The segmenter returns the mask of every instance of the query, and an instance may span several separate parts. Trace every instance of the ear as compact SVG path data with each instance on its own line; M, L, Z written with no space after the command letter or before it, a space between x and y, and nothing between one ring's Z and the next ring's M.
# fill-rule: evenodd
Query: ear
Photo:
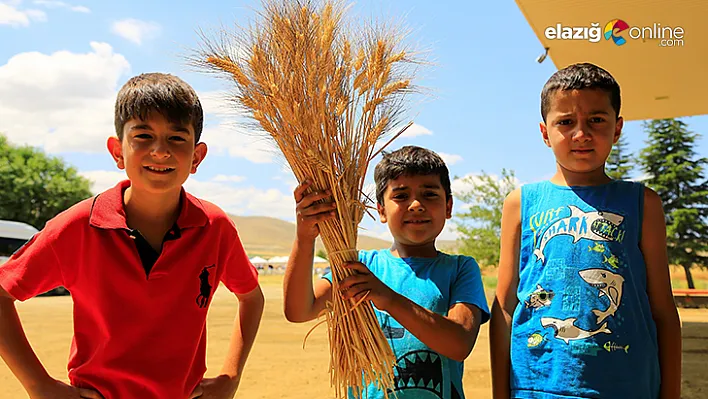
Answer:
M543 142L549 147L551 147L551 145L548 134L547 127L545 122L540 122L539 127L542 134Z
M387 223L387 219L384 206L379 203L377 203L377 210L380 218L380 222L383 223Z
M197 172L198 167L205 157L207 153L207 145L202 142L196 144L193 155L191 169L190 173L193 174Z
M453 198L452 195L447 199L446 204L446 219L451 219L452 215L453 202Z
M108 138L106 145L109 152L115 161L118 168L124 171L125 167L125 163L123 157L122 142L117 136L112 136Z
M622 117L618 117L616 124L614 137L613 139L613 143L617 143L621 135L621 133L623 126L623 119Z

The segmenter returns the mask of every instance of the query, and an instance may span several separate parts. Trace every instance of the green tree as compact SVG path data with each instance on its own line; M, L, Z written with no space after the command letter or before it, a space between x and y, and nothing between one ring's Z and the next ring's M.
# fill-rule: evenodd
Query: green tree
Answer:
M321 249L317 251L315 255L320 257L324 259L328 259L327 252L323 249Z
M518 186L514 172L504 169L500 178L484 173L477 176L467 176L462 181L470 186L470 189L456 194L459 200L470 206L464 211L455 215L455 222L457 230L461 236L458 240L458 251L463 254L472 256L483 266L498 266L500 240L502 208L506 196Z
M648 176L644 183L655 190L662 200L666 216L667 232L667 250L670 263L684 268L689 289L695 287L690 268L697 266L705 268L708 264L708 257L704 255L708 248L708 182L704 172L708 159L696 157L695 142L699 135L688 130L684 122L674 119L660 119L645 123L644 128L648 134L647 147L642 151L640 160L643 170Z
M617 143L614 145L612 150L606 163L606 172L611 178L619 180L625 180L629 178L629 174L632 170L634 161L628 150L626 140L624 135L621 135Z
M40 150L27 146L16 146L9 143L6 137L0 134L0 218L28 223L38 229L42 229L47 221L79 201L91 196L90 188L90 181L78 175L76 169L67 165L59 158L47 156Z

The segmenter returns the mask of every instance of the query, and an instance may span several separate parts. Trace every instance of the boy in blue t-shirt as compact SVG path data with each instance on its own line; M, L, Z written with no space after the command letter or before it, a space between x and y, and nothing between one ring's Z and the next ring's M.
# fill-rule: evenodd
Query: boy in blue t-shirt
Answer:
M540 128L544 142L555 154L557 169L550 181L526 185L508 195L503 208L499 275L490 333L494 398L548 399L595 398L679 399L680 395L681 371L681 338L679 318L673 300L668 270L665 221L660 198L655 192L639 183L613 180L605 174L605 164L613 145L620 137L623 121L620 115L620 87L608 72L592 64L575 64L556 72L544 86L541 97L542 122Z
M445 254L436 250L435 241L452 213L452 198L448 170L441 158L432 151L418 147L408 146L386 154L375 170L377 206L381 222L387 224L394 239L391 249L359 252L359 261L348 266L360 273L341 281L340 288L346 298L359 299L368 292L367 299L373 302L379 322L397 358L394 393L398 399L453 399L465 397L462 387L463 362L473 349L480 325L490 319L479 268L472 257ZM317 223L334 216L334 203L315 203L332 196L329 192L304 194L311 183L305 182L293 192L297 203L297 237L292 250L284 282L285 316L291 322L304 322L316 318L331 298L331 275L319 281L313 287L312 270L315 239L319 233ZM386 394L370 385L366 399L383 398Z

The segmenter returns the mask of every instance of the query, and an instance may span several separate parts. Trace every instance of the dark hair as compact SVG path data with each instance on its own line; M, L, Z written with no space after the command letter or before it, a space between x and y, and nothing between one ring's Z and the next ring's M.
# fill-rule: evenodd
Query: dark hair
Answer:
M379 204L384 204L384 194L388 186L389 180L394 180L403 175L409 176L424 175L438 175L448 200L451 196L451 188L448 168L440 156L431 150L415 146L405 146L393 152L383 152L383 159L379 162L375 168L374 178L376 185L376 197Z
M124 126L131 118L147 119L150 112L156 111L163 115L169 122L184 125L190 124L194 127L195 143L199 142L203 127L203 109L196 93L192 87L178 77L169 74L159 73L147 73L133 77L125 83L119 92L116 100L114 122L117 136L122 140Z
M556 91L563 90L598 89L605 91L609 96L610 102L616 114L616 117L619 117L621 102L620 87L611 74L604 69L590 63L577 63L566 67L553 74L543 87L541 95L541 113L544 123L550 108L551 98Z

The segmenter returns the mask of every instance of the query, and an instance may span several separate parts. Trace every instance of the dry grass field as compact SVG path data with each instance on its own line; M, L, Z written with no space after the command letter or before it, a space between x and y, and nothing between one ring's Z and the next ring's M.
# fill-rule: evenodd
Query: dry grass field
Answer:
M314 323L297 325L288 323L282 315L281 275L261 276L261 281L267 300L263 322L252 354L246 368L237 398L260 399L290 398L295 399L332 398L327 372L328 352L325 327L321 327L311 335L304 350L302 346L303 338ZM18 304L19 312L30 340L42 361L55 378L66 378L65 370L72 331L71 316L71 301L69 297L42 297ZM684 399L703 399L708 397L708 370L704 367L708 359L708 309L681 309L684 341ZM233 318L237 311L237 304L233 296L221 287L216 294L208 317L208 376L219 371L230 334ZM486 324L482 329L476 348L466 362L464 381L466 397L472 399L491 399L489 362L488 329ZM4 365L0 365L0 398L22 398L26 397L20 385Z

